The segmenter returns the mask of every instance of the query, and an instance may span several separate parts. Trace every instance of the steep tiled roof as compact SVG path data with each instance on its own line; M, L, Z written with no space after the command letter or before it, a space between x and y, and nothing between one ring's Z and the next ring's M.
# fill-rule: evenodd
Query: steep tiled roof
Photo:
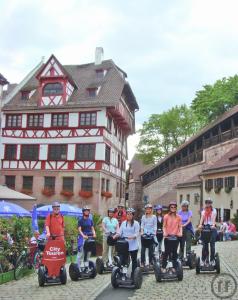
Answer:
M144 172L148 169L151 168L151 164L147 165L146 165L138 158L136 154L135 154L132 159L130 163L129 162L130 168L130 175L132 175L132 178L129 178L135 180L140 180L140 174Z
M238 169L238 148L236 145L233 149L228 152L219 160L207 168L201 173L203 174L214 173L218 171L228 170L234 169Z
M156 198L156 203L164 206L168 206L171 201L176 201L177 197L177 191L173 189L174 190L171 190L162 195L157 199Z
M181 182L177 184L177 188L178 188L194 185L199 185L201 184L201 180L199 176L197 175L195 176L194 176L183 182Z
M8 82L6 78L0 73L0 84L3 85L8 84Z
M132 91L131 90L128 83L125 78L126 74L121 71L114 63L112 60L104 60L101 65L96 65L93 63L81 65L64 65L63 68L70 77L71 81L74 81L76 87L68 101L65 105L60 105L60 108L78 107L115 106L123 93L127 94L126 100L128 104L133 110L138 109L138 105ZM27 102L23 102L21 99L21 93L19 93L4 106L4 110L31 108L36 109L39 98L39 93L38 89L39 83L36 77L39 73L39 69L28 81L21 90L24 91L35 91ZM93 86L99 87L99 91L96 97L90 98L86 90ZM97 79L96 70L101 69L107 70L105 77L101 79ZM42 67L43 70L45 64Z

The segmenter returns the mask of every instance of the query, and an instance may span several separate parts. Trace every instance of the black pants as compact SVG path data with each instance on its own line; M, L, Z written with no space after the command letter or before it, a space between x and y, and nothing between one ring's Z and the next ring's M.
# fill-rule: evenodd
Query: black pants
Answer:
M131 275L132 277L137 266L137 256L138 250L132 250L134 251L129 251L129 254L131 258L132 264L132 271ZM128 256L124 255L121 255L120 257L121 263L124 267L124 265L128 265Z
M212 233L210 243L210 260L214 260L215 258L215 244L217 236L217 231L216 229L212 229ZM204 261L209 258L209 243L204 241L202 241L203 246L202 251L202 260Z
M166 268L167 263L168 259L170 256L171 255L173 266L173 268L177 268L177 260L178 256L177 252L179 241L177 240L168 240L166 237L164 240L165 252L163 256L162 267L165 268Z
M154 245L153 243L148 247L149 251L149 263L151 264L153 262L154 252ZM142 245L141 252L141 263L144 264L145 262L145 252L147 248L143 246Z

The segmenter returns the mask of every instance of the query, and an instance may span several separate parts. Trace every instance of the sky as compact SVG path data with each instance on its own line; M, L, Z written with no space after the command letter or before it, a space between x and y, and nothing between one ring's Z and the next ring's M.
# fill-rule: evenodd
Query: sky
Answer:
M21 81L40 61L43 56L47 59L53 52L62 64L82 64L94 61L95 47L100 46L104 48L104 59L111 59L128 74L128 80L137 99L140 109L136 114L136 128L139 129L152 113L160 113L176 105L185 103L190 104L198 90L202 89L202 85L214 83L218 79L236 74L238 70L238 0L232 0L104 0L69 0L65 1L19 0L0 0L0 72L12 83ZM135 151L135 146L138 141L138 134L129 138L128 144L130 160Z

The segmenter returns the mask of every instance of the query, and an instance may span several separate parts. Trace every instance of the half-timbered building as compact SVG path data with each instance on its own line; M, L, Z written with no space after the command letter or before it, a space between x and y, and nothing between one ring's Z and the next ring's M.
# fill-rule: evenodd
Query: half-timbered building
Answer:
M37 198L38 203L48 203L55 199L62 201L68 201L81 205L90 204L94 211L102 212L109 206L114 206L119 202L124 201L125 191L127 148L127 137L135 132L135 111L139 108L127 78L127 74L122 70L111 60L102 60L102 49L97 49L97 53L95 63L80 65L62 65L57 58L53 55L39 68L32 75L3 107L1 166L1 182L14 189L32 195Z

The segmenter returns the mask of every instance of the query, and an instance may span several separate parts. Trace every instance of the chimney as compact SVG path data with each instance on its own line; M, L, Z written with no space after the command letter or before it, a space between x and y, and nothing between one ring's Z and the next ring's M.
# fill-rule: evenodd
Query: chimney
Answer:
M102 63L104 54L104 51L102 47L96 47L95 54L95 65L100 65Z

